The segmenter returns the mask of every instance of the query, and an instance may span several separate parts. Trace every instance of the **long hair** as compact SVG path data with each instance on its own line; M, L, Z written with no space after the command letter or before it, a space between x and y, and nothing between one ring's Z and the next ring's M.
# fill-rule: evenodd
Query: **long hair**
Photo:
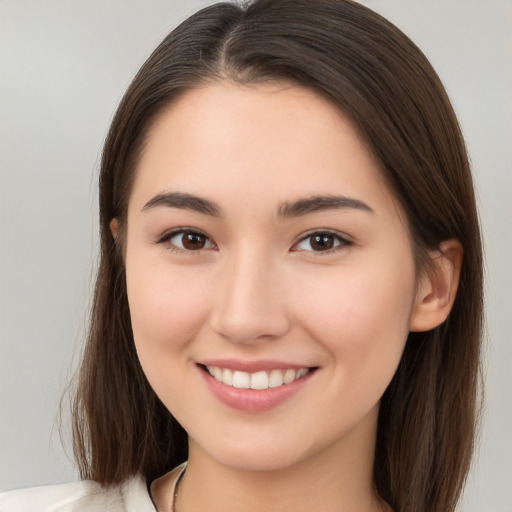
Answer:
M74 445L81 476L109 485L120 483L138 471L150 480L187 459L187 435L154 393L144 375L135 350L128 307L123 254L127 207L133 178L148 130L159 113L186 91L219 79L244 84L282 81L307 87L327 99L350 119L380 163L386 179L406 213L418 269L428 266L427 253L452 237L461 242L464 254L457 297L447 321L429 332L410 334L397 372L381 400L374 463L374 482L379 495L398 512L446 512L455 509L470 465L478 413L479 359L482 322L482 250L472 180L463 137L445 90L425 56L400 30L371 10L351 0L258 0L242 5L221 3L205 8L186 20L166 37L141 68L122 99L105 142L100 173L100 208L101 254L87 344L85 348L74 404ZM115 242L108 226L113 217L119 220L120 234Z

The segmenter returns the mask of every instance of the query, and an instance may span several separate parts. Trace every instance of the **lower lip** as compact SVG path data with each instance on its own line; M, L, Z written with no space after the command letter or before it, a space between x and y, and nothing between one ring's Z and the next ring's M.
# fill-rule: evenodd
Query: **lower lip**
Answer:
M274 408L288 400L307 384L316 371L309 371L305 376L290 383L278 387L261 390L247 389L240 389L221 383L214 378L200 366L200 372L211 392L224 404L232 408L248 412L262 412Z

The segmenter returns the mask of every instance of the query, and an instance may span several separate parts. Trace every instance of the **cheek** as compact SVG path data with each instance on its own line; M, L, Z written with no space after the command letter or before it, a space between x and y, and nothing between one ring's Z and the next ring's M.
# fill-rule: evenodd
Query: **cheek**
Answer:
M336 269L330 274L323 276L316 275L311 277L307 283L303 278L300 291L295 294L298 300L295 307L303 309L302 317L311 321L311 325L321 325L324 333L350 334L349 338L356 345L366 339L371 342L363 333L375 330L380 326L388 327L380 334L384 335L395 331L407 332L414 296L414 273L412 268L393 272L366 270L362 271L344 269L338 273Z
M165 265L138 265L136 260L127 265L127 288L134 339L141 363L145 370L165 360L167 364L182 353L181 352L194 337L202 326L206 307L205 287L200 280L191 278L186 271ZM165 359L165 354L173 355L173 358Z
M361 381L388 383L395 371L400 359L408 335L410 318L414 297L414 270L412 264L407 264L399 268L365 267L364 273L355 269L344 269L324 280L312 279L305 288L308 292L301 295L296 307L300 308L303 326L330 354L332 360L336 362L339 378L343 378L345 383L356 380Z

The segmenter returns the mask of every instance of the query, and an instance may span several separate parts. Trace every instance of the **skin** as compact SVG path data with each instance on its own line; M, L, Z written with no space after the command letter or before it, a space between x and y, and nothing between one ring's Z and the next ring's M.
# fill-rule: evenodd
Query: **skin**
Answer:
M400 207L382 177L379 166L350 122L327 101L304 88L282 84L243 86L216 82L188 92L161 114L152 127L137 172L129 202L125 253L128 294L134 337L141 364L154 390L189 434L190 454L188 469L180 487L178 512L213 511L280 511L367 512L386 509L372 489L373 458L379 401L398 365L409 331L430 329L446 319L455 295L462 252L456 241L446 241L429 277L417 276L406 221ZM197 363L218 357L247 361L270 359L317 369L295 395L277 406L262 412L239 411L222 403L209 391ZM283 217L283 205L314 196L343 196L364 203L365 207L333 207ZM158 195L177 192L205 199L216 204L218 216L197 211L187 205L148 204ZM174 478L168 474L155 483L152 494L159 510L169 510ZM188 228L204 234L202 250L184 248L182 235L172 230ZM311 244L311 232L326 234L330 251ZM115 237L118 227L115 219L111 226Z

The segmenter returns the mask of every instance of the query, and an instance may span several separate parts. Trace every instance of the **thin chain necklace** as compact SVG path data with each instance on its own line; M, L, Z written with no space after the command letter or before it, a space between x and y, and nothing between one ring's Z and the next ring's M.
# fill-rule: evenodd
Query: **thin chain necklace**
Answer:
M185 473L186 468L185 466L179 475L174 486L172 505L171 508L171 512L177 512L176 504L180 489L181 480ZM392 510L389 506L389 505L382 503L382 508L383 512L388 511L392 512Z
M176 481L174 488L172 504L171 508L171 512L177 512L176 505L177 500L180 489L180 484L186 468L184 468L181 472Z

